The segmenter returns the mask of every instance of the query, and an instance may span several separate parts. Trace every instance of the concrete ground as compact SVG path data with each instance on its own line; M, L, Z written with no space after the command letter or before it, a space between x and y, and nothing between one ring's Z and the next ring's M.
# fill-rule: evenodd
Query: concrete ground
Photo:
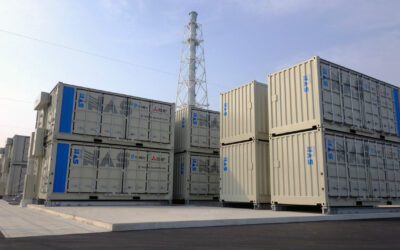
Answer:
M30 209L22 208L15 205L9 205L5 200L0 200L0 230L3 235L8 238L19 237L36 236L53 235L76 234L103 232L108 231L105 229L93 226L73 220L62 218L63 217L54 216Z
M258 210L238 208L191 206L126 206L112 207L108 206L98 207L45 207L41 205L28 205L28 209L40 211L65 218L72 219L112 231L144 230L170 228L206 227L215 226L249 225L256 224L283 223L324 221L341 220L379 219L390 218L400 218L400 212L382 213L348 214L324 215L320 213L281 211L277 212L269 210Z
M386 219L381 220L310 222L304 223L275 224L217 227L173 229L168 229L102 233L73 235L34 237L7 239L0 239L0 249L130 249L213 249L217 248L230 249L400 249L400 219Z

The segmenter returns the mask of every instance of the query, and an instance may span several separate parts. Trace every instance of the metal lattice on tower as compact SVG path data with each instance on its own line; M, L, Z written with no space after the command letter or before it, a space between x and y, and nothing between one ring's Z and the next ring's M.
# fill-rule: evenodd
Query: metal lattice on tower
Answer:
M176 108L181 109L190 105L202 108L208 108L209 104L208 99L205 63L203 41L202 26L197 23L197 13L193 11L189 13L190 18L189 23L185 25L184 36L181 59L179 73L177 94L176 101Z

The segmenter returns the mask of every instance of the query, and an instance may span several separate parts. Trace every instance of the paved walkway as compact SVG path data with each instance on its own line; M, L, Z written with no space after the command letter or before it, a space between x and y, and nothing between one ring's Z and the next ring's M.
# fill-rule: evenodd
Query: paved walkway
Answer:
M30 209L22 208L15 205L9 205L5 200L0 200L0 230L6 238L36 236L57 235L102 232L109 231L105 229L93 226L73 220L51 215Z
M247 225L277 223L308 222L342 220L373 219L396 218L400 218L400 213L378 213L356 214L323 215L319 213L281 211L277 212L269 210L259 210L232 208L192 206L154 206L96 207L46 207L39 205L28 205L28 208L38 210L65 218L72 219L101 227L108 230L118 231L154 229L173 228L203 227L218 226Z

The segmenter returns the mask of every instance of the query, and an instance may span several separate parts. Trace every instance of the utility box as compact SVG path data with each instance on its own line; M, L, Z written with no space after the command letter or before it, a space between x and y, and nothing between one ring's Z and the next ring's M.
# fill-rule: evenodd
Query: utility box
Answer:
M400 168L399 164L400 144L391 142L333 131L316 130L296 133L271 138L270 144L271 192L272 204L276 206L282 204L307 205L320 205L326 209L337 206L348 206L398 204L400 200Z
M220 140L223 145L242 141L257 140L268 140L269 134L268 130L267 85L253 80L252 82L220 94L220 118L221 122L220 131Z
M270 203L270 183L269 172L270 170L268 150L268 142L264 141L251 141L226 145L221 147L221 161L220 159L221 170L220 174L221 178L221 187L220 200L223 202L252 202L256 208L263 204Z
M40 177L38 184L38 199L45 200L48 205L58 201L77 201L100 200L104 201L117 200L160 200L171 201L173 188L173 152L169 150L163 150L121 146L58 140L46 145L43 158L34 158Z
M399 88L395 86L317 57L311 59L275 73L268 76L269 124L271 137L293 132L319 128L326 128L348 133L354 133L379 139L383 136L388 140L400 142L400 123Z
M219 155L205 154L189 152L175 154L174 167L174 199L179 200L184 200L188 202L192 200L219 200L219 194L220 190L219 183L220 176L219 175Z
M12 148L11 153L11 164L26 165L28 160L28 156L29 142L30 138L29 136L25 136L15 135L13 138Z
M203 109L191 106L186 107L186 108L176 111L175 118L175 153L187 151L193 151L207 153L213 153L213 151L219 151L220 121L220 117L219 112Z
M175 105L171 103L147 99L104 91L66 84L61 82L49 93L50 99L45 93L41 93L36 105L37 115L36 127L46 129L45 143L49 143L53 140L69 140L100 143L117 144L131 146L141 146L151 148L173 149L174 143L174 116Z

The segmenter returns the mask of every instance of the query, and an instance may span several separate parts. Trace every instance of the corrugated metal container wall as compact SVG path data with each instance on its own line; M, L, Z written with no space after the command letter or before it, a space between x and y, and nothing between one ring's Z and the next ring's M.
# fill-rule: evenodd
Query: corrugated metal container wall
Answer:
M215 150L219 150L219 131L220 133L219 125L220 121L219 112L193 107L188 107L176 111L175 118L175 152L180 152L194 150L206 153L211 153Z
M35 158L40 172L35 174L41 176L38 185L39 193L38 198L50 201L65 200L89 200L93 195L100 200L132 200L132 196L138 200L172 200L173 162L173 152L169 150L162 150L131 147L115 146L100 144L72 142L57 140L45 147L44 158Z
M172 149L174 136L174 116L175 105L170 103L92 89L60 83L59 82L50 94L42 92L36 101L35 108L37 115L36 128L45 128L47 131L47 143L54 139L63 139L90 142L98 142L114 144L132 145L134 143L153 148Z
M17 195L23 191L24 182L26 171L26 165L11 165L9 170L7 182L5 190L5 195L8 195L13 196Z
M219 194L219 181L220 177L219 172L219 155L202 154L189 152L184 153L176 154L174 162L174 199L181 200L183 199L188 201L193 200L218 200Z
M220 99L220 106L221 110L220 117L221 122L220 129L220 140L222 144L226 144L253 139L257 139L268 140L268 130L267 85L254 81L252 82L221 94Z
M29 144L29 138L30 137L26 136L15 135L13 138L12 150L11 155L11 164L25 164L27 163Z
M271 135L276 135L308 129L322 127L348 132L355 130L361 135L367 135L373 133L382 133L392 136L394 140L399 141L400 125L399 88L330 62L316 57L268 76L269 96L270 131ZM374 137L379 138L379 134Z
M262 141L251 141L247 142L232 144L221 147L221 183L220 200L227 202L252 202L255 204L266 203L270 203L270 193L268 149L268 142Z
M370 204L374 205L400 202L400 144L364 137L357 136L336 132L324 132L317 130L291 134L272 138L270 142L271 186L271 203L309 205L319 204L326 207L333 206L355 206L361 204L366 205Z

